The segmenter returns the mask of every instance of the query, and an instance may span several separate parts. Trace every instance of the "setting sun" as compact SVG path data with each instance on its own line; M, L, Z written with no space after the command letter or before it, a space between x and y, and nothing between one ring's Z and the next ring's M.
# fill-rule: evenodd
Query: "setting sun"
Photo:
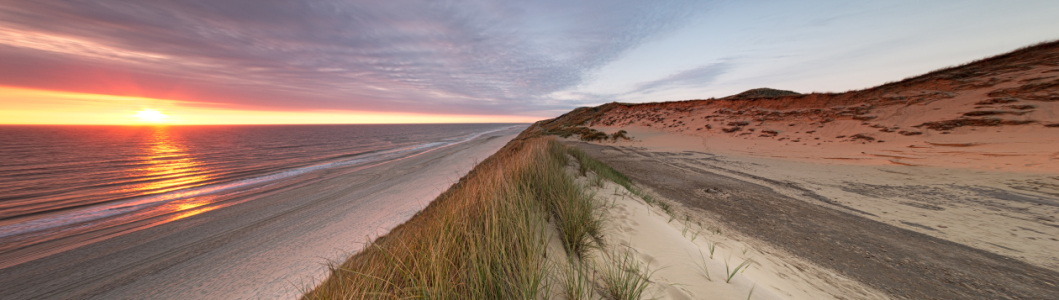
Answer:
M148 122L157 123L164 122L168 116L156 110L150 109L144 109L136 113L136 117L140 119L140 120L144 122Z

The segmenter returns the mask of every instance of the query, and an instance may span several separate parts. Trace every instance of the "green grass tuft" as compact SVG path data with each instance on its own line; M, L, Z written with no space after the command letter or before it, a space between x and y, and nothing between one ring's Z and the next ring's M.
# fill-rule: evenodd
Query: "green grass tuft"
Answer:
M559 274L559 279L562 285L560 293L566 300L588 300L592 299L592 283L586 273L592 271L586 268L582 263L576 261L570 260L568 264L565 264L560 267L562 270Z
M596 174L597 178L606 179L624 187L633 194L638 196L649 204L659 207L668 214L672 216L674 215L672 208L668 203L656 200L651 196L636 188L633 183L628 177L605 164L596 160L580 149L574 148L568 148L567 150L571 156L577 159L579 166L579 171L581 175L586 176L590 171ZM602 183L593 183L598 186L602 186Z
M729 262L730 258L725 260L726 271L726 275L725 282L729 284L731 280L739 271L741 269L747 268L753 261L749 259L738 265L733 269L729 269Z
M700 253L700 257L702 262L699 266L704 276L708 279L706 280L712 281L712 279L709 273L709 272L707 264L707 260L701 250L699 250ZM711 257L710 257L712 260L712 249L711 252Z
M609 261L600 268L601 272L604 294L608 299L619 300L627 300L640 299L648 286L650 276L654 273L650 270L649 265L643 265L633 257L630 251L621 251L619 252L613 252L608 255Z

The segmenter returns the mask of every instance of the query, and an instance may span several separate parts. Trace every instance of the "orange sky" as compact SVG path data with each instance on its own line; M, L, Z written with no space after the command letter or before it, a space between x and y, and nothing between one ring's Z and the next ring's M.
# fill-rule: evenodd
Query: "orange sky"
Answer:
M56 91L0 86L0 124L69 124L102 125L168 124L179 125L218 124L375 124L398 123L528 123L537 121L541 117L500 115L464 115L399 113L339 110L287 111L242 110L206 107L203 103L175 100ZM166 115L163 122L151 122L138 117L137 113L146 109L156 110Z

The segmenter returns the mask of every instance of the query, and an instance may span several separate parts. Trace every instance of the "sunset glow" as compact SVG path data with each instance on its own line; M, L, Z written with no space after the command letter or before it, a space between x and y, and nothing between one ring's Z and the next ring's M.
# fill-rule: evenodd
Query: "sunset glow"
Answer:
M145 109L136 113L136 117L143 121L143 122L160 123L164 122L168 117L168 116L156 110L150 109Z
M410 123L529 123L541 119L533 116L498 115L432 114L397 112L386 112L343 110L253 110L177 100L31 89L0 86L0 106L5 107L0 112L0 124L60 124L115 125L169 124L176 125L239 124L387 124Z
M616 1L567 3L560 1L473 2L439 9L430 5L387 5L371 2L337 1L325 6L285 1L256 3L250 11L239 2L221 1L209 6L180 1L135 1L120 5L89 1L54 5L32 1L0 8L0 124L305 124L529 122L555 117L574 108L613 102L634 103L724 97L753 88L770 87L803 93L858 89L1055 38L1057 1L1040 1L1013 6L995 1L968 6L958 1L887 3L867 1L857 5L835 5L827 2L754 4L705 1ZM147 108L160 114L140 115Z

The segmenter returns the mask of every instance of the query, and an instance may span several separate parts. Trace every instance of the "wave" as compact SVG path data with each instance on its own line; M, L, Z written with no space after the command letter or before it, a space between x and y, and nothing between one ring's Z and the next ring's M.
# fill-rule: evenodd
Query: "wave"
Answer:
M513 128L519 126L509 126L496 129L474 133L465 136L444 141L425 143L379 151L371 151L344 156L339 160L309 166L290 169L255 177L235 181L188 188L157 194L116 201L73 210L34 220L0 226L0 238L26 234L100 220L106 218L127 214L167 203L172 201L215 194L223 192L236 191L240 189L272 182L320 170L385 162L471 141L483 135Z

